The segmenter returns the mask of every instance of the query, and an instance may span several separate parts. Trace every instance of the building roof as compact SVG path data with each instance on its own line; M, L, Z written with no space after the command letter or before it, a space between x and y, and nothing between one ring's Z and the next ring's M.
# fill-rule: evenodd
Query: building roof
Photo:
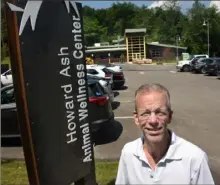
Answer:
M166 44L154 43L147 43L147 45L159 46L164 47L176 48L183 49L187 49L187 47L183 47L179 46Z
M86 51L84 52L88 53L103 52L121 51L126 51L126 44L123 44L119 45L114 45L104 46L100 46L94 47L96 46L87 47ZM183 47L174 45L165 44L161 44L154 42L152 43L147 43L147 45L157 46L164 47L176 48L181 49L185 49L186 51L187 47Z
M90 49L85 51L86 53L101 52L106 52L110 51L108 52L117 51L126 51L126 47L121 47L119 48L115 46L114 48L106 48L100 49L102 48L96 49Z
M146 28L141 28L137 29L125 29L125 34L128 33L146 33Z
M90 46L86 48L90 50L93 49L98 49L111 48L122 48L127 46L124 44L118 44L120 45L116 44L115 45L111 45L101 46Z

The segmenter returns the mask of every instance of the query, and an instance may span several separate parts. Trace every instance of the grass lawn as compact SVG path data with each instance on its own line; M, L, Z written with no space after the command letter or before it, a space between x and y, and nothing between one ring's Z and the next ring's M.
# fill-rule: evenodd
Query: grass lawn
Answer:
M28 180L25 163L24 161L2 161L1 166L1 179L2 185L28 185ZM96 162L96 174L97 182L101 185L114 185L114 183L117 171L118 166L118 162Z

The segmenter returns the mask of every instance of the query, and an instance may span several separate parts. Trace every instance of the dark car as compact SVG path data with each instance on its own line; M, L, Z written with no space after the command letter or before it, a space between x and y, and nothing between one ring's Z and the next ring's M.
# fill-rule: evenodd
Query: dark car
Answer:
M205 74L206 73L205 66L209 64L213 63L213 59L209 58L200 58L191 62L191 71L193 72Z
M114 119L114 115L112 109L112 107L108 94L105 93L98 82L93 80L88 80L88 84L89 104L89 109L90 113L89 115L89 119L91 123L92 132L96 132L101 126L102 125L106 123L110 123L115 120ZM14 89L13 84L6 86L1 89L1 136L2 138L7 137L20 137L20 134L18 122L17 111L14 93Z
M90 109L89 119L91 123L92 127L92 131L96 131L100 129L100 128L103 124L110 123L113 121L114 121L114 114L112 109L112 105L110 100L108 94L104 92L101 86L97 81L89 80L88 81L88 85L89 103L89 111Z
M218 65L217 68L217 75L220 80L220 65Z
M112 89L112 84L109 83L109 81L107 81L102 78L95 76L87 76L87 80L98 82L101 86L103 91L107 94L108 94L110 99L113 104L114 101L114 93Z
M112 75L113 77L113 89L119 89L124 86L125 82L125 80L124 75L122 71L118 72L120 71L114 71L110 69L106 68L103 69L103 71L107 74L105 75L110 75L108 76Z
M217 76L218 74L218 68L220 64L220 58L215 58L217 57L213 58L212 59L213 62L212 63L208 63L205 67L204 69L206 73L207 74Z
M17 113L16 105L15 100L13 84L6 86L1 89L1 136L2 138L9 137L20 137L20 133L18 124Z
M190 71L193 72L194 72L195 69L194 68L197 62L200 58L193 58L191 62L190 63Z

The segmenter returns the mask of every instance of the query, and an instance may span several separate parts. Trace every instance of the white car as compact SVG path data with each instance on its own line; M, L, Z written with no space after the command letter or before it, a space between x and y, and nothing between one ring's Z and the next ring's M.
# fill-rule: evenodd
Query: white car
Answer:
M178 61L177 66L176 64L176 69L181 71L188 72L192 69L191 68L190 66L192 61L196 59L203 58L209 58L209 56L205 54L201 54L199 55L193 55L192 58L191 56L189 60L184 60Z
M104 64L106 65L102 65L104 66L108 69L109 69L115 72L122 72L122 67L118 65L112 64Z
M5 72L2 74L1 75L1 85L4 86L9 85L13 83L12 72L10 68L9 70Z
M122 67L118 65L112 64L91 64L93 65L89 65L87 66L93 67L106 68L111 70L115 72L122 72Z
M86 65L87 72L87 76L94 77L96 77L100 79L105 80L113 87L113 75L108 72L105 67L106 66L96 65Z

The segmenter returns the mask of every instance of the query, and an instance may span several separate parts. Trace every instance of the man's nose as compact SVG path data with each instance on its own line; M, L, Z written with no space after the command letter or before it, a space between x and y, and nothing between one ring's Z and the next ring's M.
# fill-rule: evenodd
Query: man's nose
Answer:
M153 124L157 123L157 117L155 113L153 112L152 112L149 118L149 123Z

